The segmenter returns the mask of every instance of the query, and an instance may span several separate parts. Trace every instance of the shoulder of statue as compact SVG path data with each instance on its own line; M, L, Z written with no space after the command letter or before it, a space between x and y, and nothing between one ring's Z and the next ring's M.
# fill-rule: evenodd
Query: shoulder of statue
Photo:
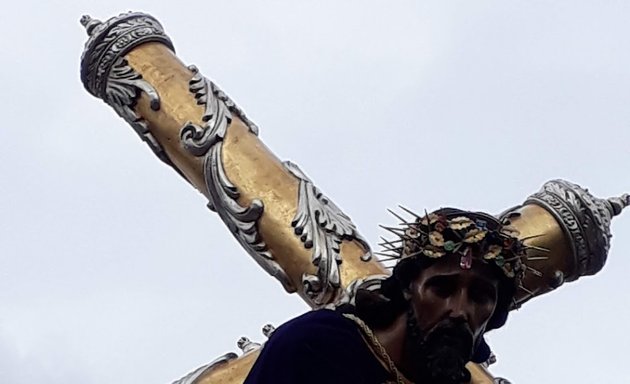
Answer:
M291 320L277 328L265 344L266 350L278 350L291 351L295 353L312 354L332 356L354 356L358 358L366 358L371 355L356 324L339 312L323 309L309 312Z
M326 309L321 309L308 312L289 321L276 329L271 338L291 337L294 341L296 337L303 339L318 338L324 336L329 338L349 333L355 334L357 332L356 325L337 311Z
M312 368L326 371L318 373L329 375L332 379L350 375L359 382L384 382L387 376L387 372L372 353L364 340L360 330L355 322L334 310L323 309L309 312L291 320L276 329L263 348L261 355L262 360L281 356L283 365L290 360L295 369L307 370Z

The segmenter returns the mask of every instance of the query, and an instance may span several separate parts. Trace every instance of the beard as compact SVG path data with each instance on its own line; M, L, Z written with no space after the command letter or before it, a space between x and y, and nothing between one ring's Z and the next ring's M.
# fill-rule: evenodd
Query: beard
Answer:
M455 384L468 383L472 377L465 366L471 358L473 345L473 336L467 324L463 321L451 320L445 320L424 335L419 329L412 310L408 315L408 330L407 347L413 360L410 365L413 371L412 376L417 382L436 384Z

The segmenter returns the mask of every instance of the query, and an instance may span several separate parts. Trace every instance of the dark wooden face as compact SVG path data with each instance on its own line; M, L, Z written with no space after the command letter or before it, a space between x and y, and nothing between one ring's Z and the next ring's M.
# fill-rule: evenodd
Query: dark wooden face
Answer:
M446 321L450 320L463 321L468 327L475 341L482 335L490 318L493 314L497 305L498 289L498 281L496 277L496 273L491 266L480 263L474 263L471 269L460 269L458 258L446 256L420 273L420 274L410 285L408 294L421 332L426 335Z

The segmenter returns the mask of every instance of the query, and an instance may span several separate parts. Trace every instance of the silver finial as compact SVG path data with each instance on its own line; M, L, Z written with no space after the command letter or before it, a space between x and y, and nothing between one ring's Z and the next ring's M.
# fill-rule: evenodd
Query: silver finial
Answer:
M88 36L91 36L94 29L98 26L102 24L101 20L95 19L88 15L84 15L80 18L80 22L86 29Z
M262 346L258 343L252 342L249 338L245 337L241 337L238 341L237 344L238 348L242 350L244 352L242 353L247 353L253 350L260 348Z
M626 193L619 197L614 197L607 200L611 207L611 212L613 217L614 216L619 215L623 209L629 206L630 206L630 194Z
M605 264L610 247L611 229L611 223L614 217L620 214L625 207L630 206L630 195L626 194L608 199L603 199L593 196L588 190L576 184L563 180L553 180L544 184L541 190L527 199L525 204L532 203L541 206L554 216L567 237L572 248L574 271L566 271L566 275L562 281L572 281L582 276L592 275L600 271Z
M485 362L486 366L486 367L496 363L497 362L497 358L495 354L491 352L489 357L487 361Z
M268 338L272 335L275 330L275 327L271 324L267 324L262 328L262 332L264 336Z

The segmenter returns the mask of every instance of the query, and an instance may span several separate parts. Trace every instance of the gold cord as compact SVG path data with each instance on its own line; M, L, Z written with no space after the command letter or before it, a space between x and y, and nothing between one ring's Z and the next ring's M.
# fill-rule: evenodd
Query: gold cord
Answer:
M359 327L366 337L366 341L367 340L374 351L378 356L387 366L389 370L389 373L396 377L396 384L403 384L407 383L407 382L402 375L398 370L392 360L371 329L367 325L363 320L352 314L343 314L343 316L355 322Z

